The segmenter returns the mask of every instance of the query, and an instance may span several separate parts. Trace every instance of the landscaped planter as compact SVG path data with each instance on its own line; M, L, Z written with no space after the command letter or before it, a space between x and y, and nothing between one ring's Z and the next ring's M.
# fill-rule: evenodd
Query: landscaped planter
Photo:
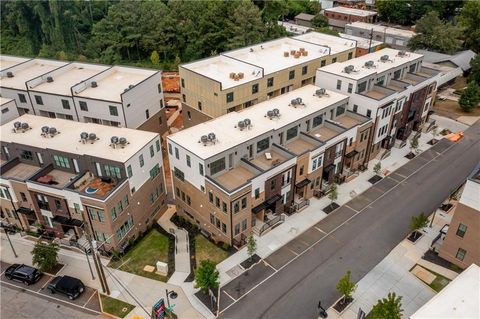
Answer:
M382 177L378 175L374 175L373 177L368 180L368 182L372 183L370 184L375 184L381 180L382 178Z
M251 258L248 258L241 263L240 262L241 267L242 267L246 270L250 269L250 268L261 260L261 259L257 254L253 254Z
M352 298L346 298L345 301L343 295L341 298L337 300L333 307L333 308L338 314L342 314L353 302L354 299Z
M415 243L421 238L422 238L424 234L422 232L418 231L415 231L411 233L407 238L407 239L413 243Z
M447 204L442 204L439 208L444 211L447 212L451 210L453 206L453 204L449 203Z
M412 152L411 152L406 155L404 156L409 159L413 159L416 155Z
M340 207L337 203L333 202L332 203L328 205L324 208L323 207L323 211L327 214L331 213L332 212L338 208L339 207Z
M434 138L432 139L426 143L430 145L434 145L439 142L438 141L438 140Z

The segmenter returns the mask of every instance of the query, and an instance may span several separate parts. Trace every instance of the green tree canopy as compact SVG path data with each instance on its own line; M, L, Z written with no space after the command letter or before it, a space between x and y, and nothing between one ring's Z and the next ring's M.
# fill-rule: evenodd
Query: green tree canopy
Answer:
M468 83L467 88L463 91L461 96L459 100L459 104L462 109L466 112L472 112L479 105L480 101L480 87L477 83L477 82L473 80Z
M343 297L344 303L347 300L351 299L353 294L356 289L357 285L351 280L351 272L349 269L344 276L339 281L337 285L337 289L339 293L343 295Z
M428 217L423 213L419 214L421 215L416 216L412 216L410 224L410 230L413 231L417 231L424 228L428 225Z
M206 293L210 289L214 289L218 288L219 284L219 273L215 265L212 261L208 260L202 260L199 268L195 272L195 287L202 289Z
M448 22L444 22L439 18L438 13L434 11L430 11L420 19L417 21L416 26L417 35L411 38L408 44L411 50L422 49L433 50L433 51L452 54L459 50L461 46L458 39L462 31L457 27Z
M252 234L248 237L247 244L247 253L250 259L256 252L257 248L257 244L255 239Z
M469 0L464 5L458 18L460 24L464 29L465 43L466 47L471 49L480 54L480 1L476 0Z
M316 28L321 28L328 27L328 18L323 15L324 14L319 13L317 14L316 14L312 21L312 26Z
M48 271L52 269L57 265L57 262L59 247L56 243L52 242L47 244L39 241L35 245L31 253L32 255L32 264L37 265L40 271Z
M403 310L401 302L402 298L401 296L397 296L394 292L392 293L388 293L387 298L384 298L378 301L376 305L374 305L369 315L369 319L401 319Z
M475 58L470 61L471 69L469 77L470 82L471 81L476 81L476 83L480 83L480 54L477 54Z

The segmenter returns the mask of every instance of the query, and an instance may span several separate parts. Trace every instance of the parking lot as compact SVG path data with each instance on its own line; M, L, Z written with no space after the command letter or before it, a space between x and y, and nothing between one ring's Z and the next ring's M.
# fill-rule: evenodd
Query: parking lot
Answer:
M75 300L69 300L67 296L58 293L52 294L47 288L48 283L55 277L48 274L44 274L39 281L32 285L26 285L23 283L7 279L5 276L5 270L11 265L0 260L0 282L2 286L4 285L10 288L15 288L35 295L42 298L57 302L63 305L72 307L90 314L101 314L99 298L97 290L89 287L85 287L85 291Z

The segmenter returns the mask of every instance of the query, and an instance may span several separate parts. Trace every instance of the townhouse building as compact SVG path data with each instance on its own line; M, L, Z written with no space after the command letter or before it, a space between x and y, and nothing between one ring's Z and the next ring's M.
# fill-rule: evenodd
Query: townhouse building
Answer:
M87 231L96 240L102 243L105 250L119 250L127 245L129 239L137 236L156 220L166 208L165 200L166 194L160 139L158 133L87 123L82 123L56 118L51 118L26 114L13 121L1 126L1 154L0 200L3 219L27 231L43 229L45 233L58 238L67 243L80 242Z
M11 99L4 98L0 96L0 125L2 125L18 117L19 115L17 107L15 100Z
M119 66L113 66L74 62L55 61L43 59L25 59L7 56L1 56L2 62L0 92L1 96L15 100L20 114L26 113L87 123L95 123L118 127L125 127L155 132L163 134L167 130L161 81L161 71Z
M377 12L373 11L359 9L342 6L337 6L333 7L324 9L324 16L328 18L328 22L329 26L340 31L344 30L346 25L350 23L357 22L373 23L376 22Z
M417 34L410 30L401 29L370 23L358 21L345 25L345 33L351 35L374 40L382 42L392 48L402 50L408 50L408 43L411 38Z
M238 246L242 246L251 232L261 235L284 220L285 215L297 212L309 204L309 197L324 195L333 182L343 178L365 164L366 156L360 157L354 155L365 154L373 123L368 117L347 110L348 96L308 84L303 87L263 102L240 112L235 111L168 136L168 151L177 213L198 225L203 232L215 240Z
M297 37L287 37L223 53L217 56L181 65L179 69L181 80L182 104L184 116L184 126L189 127L234 111L238 111L268 99L288 92L305 85L314 83L315 71L318 67L338 61L345 61L355 56L355 41L341 40L336 37L319 33L311 32Z
M326 66L317 70L316 85L345 94L349 94L348 109L353 112L360 114L372 119L375 125L369 152L369 159L376 157L383 148L386 155L397 139L399 144L407 139L412 131L420 131L425 123L433 102L436 91L436 82L438 71L422 66L423 55L386 48L349 61Z
M480 163L468 178L464 186L462 193L454 210L454 214L448 228L447 233L439 250L439 256L449 261L463 269L467 268L473 264L480 264L480 171Z

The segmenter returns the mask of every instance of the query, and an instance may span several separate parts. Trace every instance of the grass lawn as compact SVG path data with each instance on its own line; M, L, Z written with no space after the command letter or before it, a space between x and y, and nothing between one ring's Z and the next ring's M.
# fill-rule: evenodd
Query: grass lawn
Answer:
M441 275L435 273L436 277L437 276L429 286L434 290L437 292L440 292L443 288L449 284L451 280Z
M118 317L123 318L135 308L136 307L132 305L117 299L101 294L100 295L102 306L103 311L107 313Z
M200 234L195 236L195 244L196 264L198 268L202 260L206 260L208 259L216 264L220 263L220 262L229 257L229 253L219 248L204 237L204 236Z
M441 115L456 119L460 116L480 116L480 107L478 107L472 110L472 112L466 112L461 109L458 103L458 102L450 100L440 101L442 100L436 100L433 109L436 112L440 115Z
M156 266L156 261L168 262L168 255L169 239L164 235L154 229L152 229L132 248L119 260L110 262L109 267L116 268L128 272L153 279L166 282L167 278L159 275L154 272L150 273L143 270L146 265Z

